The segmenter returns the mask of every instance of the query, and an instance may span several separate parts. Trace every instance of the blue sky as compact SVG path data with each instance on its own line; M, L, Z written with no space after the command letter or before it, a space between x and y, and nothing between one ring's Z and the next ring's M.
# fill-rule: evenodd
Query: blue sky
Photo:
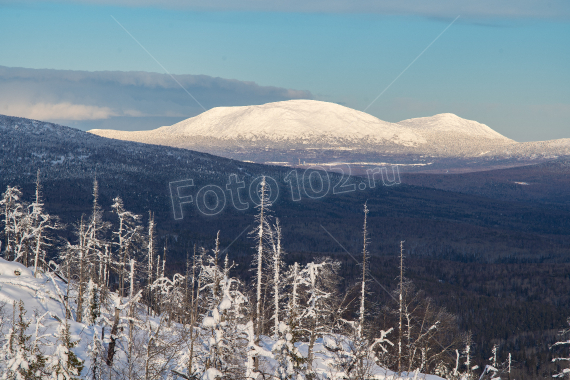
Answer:
M217 77L306 92L292 95L339 103L362 111L445 29L449 27L399 78L367 111L383 120L393 121L448 112L479 121L518 141L540 140L570 137L570 13L568 3L519 1L520 6L496 8L483 2L480 8L453 8L445 1L434 0L431 7L419 11L408 8L387 2L384 9L365 1L350 3L337 0L325 5L317 0L312 10L294 1L287 5L278 1L261 9L252 1L245 1L243 9L235 9L235 2L219 0L206 7L192 1L187 3L167 2L166 7L150 2L140 2L144 7L125 1L110 5L105 2L0 2L0 66L15 68L97 71L139 71L164 73L163 69L113 20L112 16L126 29L171 73ZM97 114L91 114L89 122L76 118L66 123L84 128L103 125L118 128L130 117L143 117L145 112L132 113L136 96L131 93L128 104L102 104L106 86L98 85L91 105L115 110L100 119L114 120L114 124L97 124ZM265 98L252 89L237 91L232 101L222 87L204 96L205 108L246 103L263 103ZM200 112L192 98L175 86L170 90L180 95L176 107L156 109L151 115L182 119ZM67 91L71 100L75 97L71 90L61 89L59 94L50 94L54 87L46 85L25 96L27 106L12 105L10 109L23 113L36 101L46 105ZM8 102L15 85L22 91L30 86L29 82L8 86L0 79L0 101ZM283 100L288 97L270 92L267 101ZM46 115L65 123L66 118L54 116L53 112ZM152 101L152 91L145 91L146 101ZM82 103L89 103L89 96L81 94Z

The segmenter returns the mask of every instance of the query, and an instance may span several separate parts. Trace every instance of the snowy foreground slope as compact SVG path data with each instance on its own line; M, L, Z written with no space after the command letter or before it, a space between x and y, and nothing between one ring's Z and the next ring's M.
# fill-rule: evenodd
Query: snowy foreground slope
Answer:
M25 333L31 336L31 341L38 344L48 363L54 362L53 357L63 356L59 344L61 326L66 322L65 297L68 285L51 273L39 273L35 278L31 269L26 268L21 264L0 259L0 302L3 306L0 326L3 330L0 339L2 346L1 354L5 355L9 335L8 329L12 322L13 314L17 317L17 303L22 301L27 313L24 318L31 322ZM127 377L124 367L121 377L114 371L112 377L106 370L104 362L106 355L100 354L109 344L109 326L103 342L99 340L106 325L105 321L111 320L111 313L102 309L101 317L94 324L74 322L74 314L67 321L71 335L71 340L78 343L72 350L82 362L83 366L80 378L94 378L93 374L94 368L98 367L98 378L140 378L141 373ZM161 361L167 367L166 376L151 378L185 378L188 348L183 344L175 347L173 358ZM333 358L328 354L323 344L323 339L318 339L315 346L316 357L314 363L316 371L322 379L341 379L340 375L331 368ZM162 316L150 316L144 314L144 308L139 307L140 317L149 328L157 334L160 329L167 334L160 339L168 339L168 333L174 340L183 327L175 323L168 326L163 323ZM409 378L432 380L442 379L436 376L416 373L398 375L372 364L373 379L392 379ZM125 366L125 357L128 323L123 323L124 330L119 340L115 367ZM268 370L276 363L270 357L276 342L265 336L259 349L267 354L264 365ZM0 375L6 374L6 366L16 363L0 356ZM217 370L203 372L201 379L215 380ZM302 343L297 346L302 356L307 354L307 343ZM205 328L211 327L212 319L205 318L200 327ZM149 341L149 336L139 336L135 338L142 343ZM116 296L111 298L117 307L118 301ZM129 305L125 298L123 306ZM205 347L196 347L196 352ZM19 358L18 360L27 360L30 358Z

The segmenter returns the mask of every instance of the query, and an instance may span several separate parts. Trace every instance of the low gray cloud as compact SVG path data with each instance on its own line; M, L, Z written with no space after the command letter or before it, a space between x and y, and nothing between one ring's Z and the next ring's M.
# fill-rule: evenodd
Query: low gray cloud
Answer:
M238 1L232 0L96 0L63 0L68 3L80 3L110 5L118 5L136 7L153 7L196 10L251 11L306 12L363 13L421 15L431 17L453 17L460 15L464 18L486 18L493 17L570 19L570 1L566 0L458 0L314 0L242 0ZM14 3L16 0L0 0L0 3Z
M311 92L258 85L254 83L199 75L174 75L175 80L166 74L142 72L116 72L108 71L94 72L61 70L10 68L0 66L0 114L52 121L87 129L97 127L124 129L139 129L159 127L161 123L171 123L199 114L204 110L179 86L181 85L188 91L207 109L220 106L236 106L256 104L293 99L312 99Z

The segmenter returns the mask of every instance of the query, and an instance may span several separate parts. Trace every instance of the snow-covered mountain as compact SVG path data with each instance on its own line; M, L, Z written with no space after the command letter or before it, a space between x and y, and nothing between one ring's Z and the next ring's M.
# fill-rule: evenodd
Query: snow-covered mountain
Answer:
M111 130L93 130L89 132L102 136L126 140L197 149L201 145L218 146L246 145L279 149L299 147L308 148L345 148L374 150L397 149L407 152L438 150L432 144L451 139L476 141L478 146L493 147L499 144L514 143L485 125L450 114L443 114L430 117L406 120L399 123L386 122L366 113L332 103L310 100L291 100L260 105L240 107L218 107L173 125L149 131L126 132Z
M512 143L513 141L495 131L486 125L471 120L467 120L451 113L444 113L429 117L414 118L401 121L397 124L411 129L415 132L423 136L438 133L446 133L452 135L460 135L471 136L477 138L484 138L492 140L502 141L508 143Z
M371 115L336 104L310 100L292 100L252 106L236 107L217 107L192 118L187 119L171 126L162 127L151 131L127 132L108 130L93 130L89 132L102 136L126 140L184 147L196 146L201 139L216 140L218 144L249 143L266 146L268 144L280 147L292 145L311 146L332 145L330 146L365 144L394 144L404 146L417 146L427 141L409 128L383 121Z
M396 124L386 122L365 113L332 103L308 100L293 100L246 107L223 107L215 108L196 117L185 120L170 127L159 128L152 134L176 136L200 136L231 140L252 140L301 141L310 144L316 141L324 141L334 145L338 140L355 141L366 140L380 143L388 140L405 146L422 144L426 141L407 128L403 128Z
M395 123L386 122L366 113L332 103L310 100L292 100L251 106L214 108L195 117L184 120L176 124L148 131L129 132L113 130L90 130L94 134L109 138L191 149L230 158L255 162L294 165L306 161L313 163L350 162L383 163L406 157L410 165L419 165L415 161L422 161L421 165L431 165L424 158L452 160L491 160L518 159L529 160L570 155L570 141L562 140L540 143L518 143L500 134L486 125L448 113L405 120Z

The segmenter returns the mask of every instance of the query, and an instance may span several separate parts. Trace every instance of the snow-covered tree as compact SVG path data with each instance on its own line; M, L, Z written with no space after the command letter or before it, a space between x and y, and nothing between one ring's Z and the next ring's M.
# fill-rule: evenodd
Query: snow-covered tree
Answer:
M333 315L336 311L336 295L338 283L338 271L341 263L334 262L327 258L319 262L311 262L307 264L300 274L306 289L306 302L301 312L300 318L302 327L308 339L308 352L306 360L306 371L309 376L313 376L314 347L316 340L332 330Z
M512 363L510 354L508 355L507 360L501 362L499 355L499 348L500 348L498 344L494 344L491 353L492 355L488 359L489 364L485 365L482 373L479 378L481 380L493 379L510 378L511 366ZM559 374L553 377L564 377L565 375L564 371Z
M282 326L280 326L280 308L281 294L280 290L282 285L281 276L282 259L283 253L281 239L282 241L282 234L281 227L279 223L279 219L276 219L276 223L274 227L275 234L271 231L272 264L273 274L273 316L272 318L274 322L273 335L276 339L279 335L281 329L282 331Z
M97 328L93 328L93 338L91 343L88 347L90 363L91 363L90 367L88 371L87 377L93 380L103 380L104 378L103 370L104 356L104 346L100 336Z
M53 335L56 338L57 344L54 351L49 357L47 361L47 369L50 376L49 378L53 380L74 380L79 379L84 366L82 362L73 351L73 348L77 346L78 341L72 341L69 322L66 320L57 327L57 333Z
M90 325L94 325L98 320L101 313L101 291L99 286L90 278L86 288L85 297L87 301L83 310L84 322Z
M345 325L345 329L339 330L343 333L329 334L325 335L323 341L325 347L330 354L330 358L325 360L332 378L351 380L369 379L372 375L372 370L375 364L375 350L386 350L386 345L393 345L393 343L385 337L390 333L392 329L385 331L380 331L380 336L371 343L363 336L360 334L359 321L343 321Z
M363 252L362 250L363 257L361 265L362 265L362 271L361 292L360 299L359 320L357 330L357 335L362 336L366 312L365 308L366 292L366 284L368 280L368 257L369 255L367 250L369 241L368 240L367 219L369 211L366 202L364 205L364 212L363 235Z
M40 173L38 169L35 196L33 203L27 203L22 200L22 193L19 188L8 186L0 201L3 217L5 245L4 256L7 260L19 261L27 267L33 260L34 266L34 273L37 274L38 266L44 262L45 254L45 249L50 245L48 235L51 230L61 229L56 217L55 218L45 212L41 194Z
M20 229L21 219L24 213L24 207L21 202L22 193L18 187L7 186L6 192L5 190L0 201L0 205L2 209L4 229L3 228L4 244L4 257L8 260L14 260L15 248L17 238L15 236Z
M420 290L416 288L412 281L405 277L404 266L403 241L400 245L398 286L391 294L393 302L383 307L384 316L389 321L383 325L398 327L397 341L394 348L388 346L388 352L384 355L380 354L378 358L382 364L399 373L404 372L409 373L417 369L424 373L442 373L446 371L450 373L455 366L456 357L455 350L463 349L467 335L460 331L456 317L443 308L438 306Z
M39 341L42 338L37 334L41 326L41 319L36 318L36 335L26 333L33 321L25 318L26 312L23 301L19 301L17 305L14 303L14 310L17 306L18 313L17 317L13 319L13 327L9 330L3 352L4 358L6 365L6 370L3 375L3 379L27 380L38 380L46 378L46 358L41 351Z
M274 372L276 377L281 380L290 379L296 379L305 361L295 344L298 340L300 336L297 303L297 295L299 279L299 268L298 263L294 264L292 272L282 280L281 274L283 263L282 234L279 219L276 219L276 223L270 232L271 236L271 257L273 273L272 279L273 285L273 318L274 323L273 332L273 338L276 342L273 346L273 352L277 365ZM287 277L292 281L291 290L293 293L286 309L282 310L282 299L285 294L285 287L287 284Z
M113 262L118 273L119 281L119 290L118 299L115 303L115 307L113 315L113 320L111 324L111 333L109 347L108 345L107 365L111 366L113 362L118 336L121 312L128 305L123 305L123 299L125 296L125 286L126 278L129 277L131 284L131 291L134 279L132 267L127 271L128 262L137 256L140 251L141 236L142 226L139 224L140 216L126 210L120 197L116 197L113 201L112 209L118 218L118 226L117 230L112 232L115 238L114 245L116 246L115 253L116 258ZM129 305L136 301L140 294L130 294Z
M153 282L153 269L155 253L155 224L153 212L149 211L148 235L147 239L147 295L148 310L149 314L153 304L153 294L151 289L151 285Z
M337 332L326 335L324 341L325 348L332 353L332 359L327 363L335 377L347 379L363 379L371 376L371 371L375 363L375 352L386 353L386 345L394 345L386 336L392 331L391 327L387 332L382 330L373 342L369 342L368 338L365 333L366 317L366 307L367 283L369 278L368 267L369 254L368 249L369 242L368 233L368 216L369 210L365 202L364 208L362 264L362 270L360 286L360 304L358 312L358 321L353 321L339 318L336 327Z
M31 221L28 205L22 199L22 191L17 187L12 187L8 186L0 201L0 206L2 207L3 215L5 244L4 257L8 260L18 261L26 264L31 242L32 235L31 230Z
M39 169L37 173L35 198L29 207L30 220L30 224L32 239L31 245L34 253L34 275L37 276L38 272L38 267L43 263L45 263L45 249L50 245L48 236L48 232L62 228L57 219L45 212L41 192L40 173Z
M235 378L244 371L244 361L240 360L240 355L236 352L245 352L247 340L244 326L246 322L244 315L245 311L246 298L240 290L241 284L238 280L229 276L231 268L226 257L224 268L218 265L220 251L218 234L212 254L203 254L200 259L199 289L200 301L204 310L199 337L201 349L197 359L197 367L201 368L203 375L207 373L212 374L214 370L227 378Z
M384 309L388 317L394 317L394 325L400 326L399 319L401 314L401 352L398 346L392 356L395 358L393 366L389 363L384 363L396 370L408 372L418 369L424 373L433 373L437 369L441 372L444 365L450 371L455 365L455 350L463 349L465 341L465 334L459 331L457 320L455 316L436 304L421 291L408 279L404 279L392 294L395 300L393 304L386 305ZM398 300L401 295L402 301Z
M126 210L120 197L113 198L112 210L118 219L118 226L117 230L113 232L115 249L116 263L119 276L119 288L121 297L125 297L125 284L128 273L128 263L130 259L135 257L140 251L140 245L143 241L141 236L142 228L140 224L141 216Z
M257 205L258 213L255 217L256 227L252 232L252 234L256 240L256 256L252 263L256 266L255 272L256 276L256 296L254 322L258 343L263 330L264 320L264 316L262 312L262 295L264 274L263 271L266 247L266 241L271 238L270 229L270 214L269 209L271 206L267 189L266 177L262 177L258 194L259 194L260 203Z

